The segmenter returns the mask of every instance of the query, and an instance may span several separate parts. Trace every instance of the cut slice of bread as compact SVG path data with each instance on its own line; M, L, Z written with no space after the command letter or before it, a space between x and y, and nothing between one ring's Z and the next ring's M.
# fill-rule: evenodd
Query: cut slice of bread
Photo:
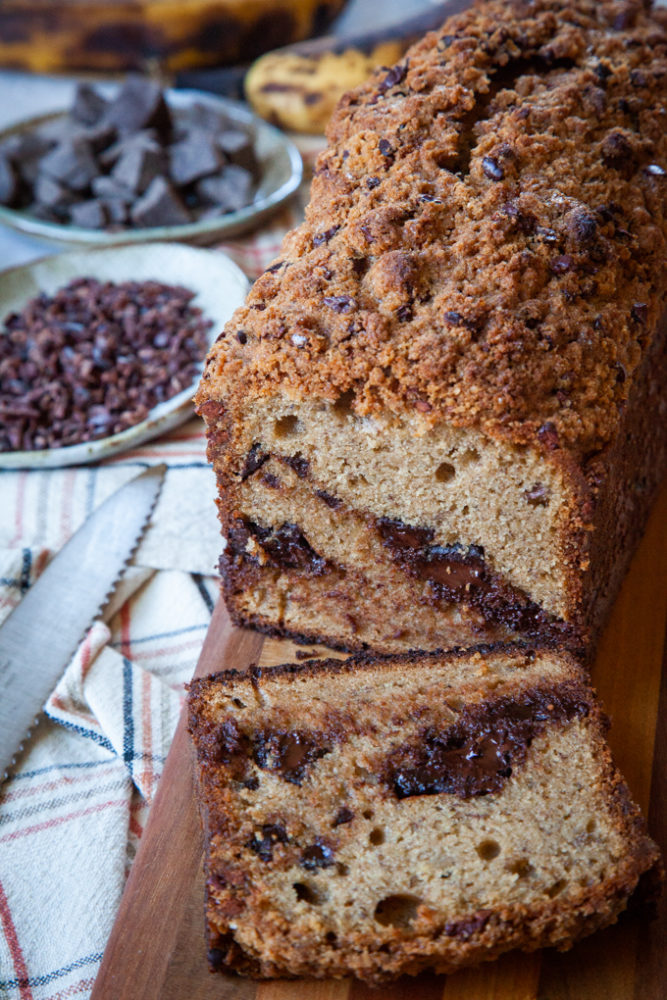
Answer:
M568 653L508 646L445 654L395 656L386 660L310 661L240 674L230 670L191 683L189 726L197 752L200 803L206 835L207 919L210 965L260 977L352 975L376 982L431 967L443 972L494 957L511 948L569 947L577 938L615 921L645 873L659 869L659 855L611 757L605 738L606 721L580 667Z

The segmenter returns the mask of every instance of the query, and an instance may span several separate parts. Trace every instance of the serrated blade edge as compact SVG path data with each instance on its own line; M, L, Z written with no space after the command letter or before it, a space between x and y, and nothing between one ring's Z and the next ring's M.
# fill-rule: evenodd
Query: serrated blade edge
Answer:
M91 623L103 608L139 544L159 496L166 467L159 464L148 469L124 485L101 504L55 556L0 628L0 781L6 773L34 721L59 679Z

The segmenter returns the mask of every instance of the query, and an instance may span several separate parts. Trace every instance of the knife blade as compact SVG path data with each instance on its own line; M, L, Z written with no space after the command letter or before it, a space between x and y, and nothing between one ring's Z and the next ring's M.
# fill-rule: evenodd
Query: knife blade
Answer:
M0 628L0 782L6 774L37 716L58 681L90 624L105 605L141 538L157 501L166 466L160 465L150 468L124 485L101 504L53 558Z

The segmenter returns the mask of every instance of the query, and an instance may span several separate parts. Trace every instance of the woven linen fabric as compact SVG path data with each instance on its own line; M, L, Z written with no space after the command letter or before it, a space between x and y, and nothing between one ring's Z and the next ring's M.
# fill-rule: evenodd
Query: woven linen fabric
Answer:
M63 544L103 500L147 466L163 462L168 466L163 488L149 528L101 620L94 623L52 694L8 779L0 787L0 995L8 1000L86 1000L92 988L184 699L184 686L192 676L219 590L213 567L221 546L214 502L215 481L206 459L203 423L196 417L166 436L92 467L0 473L0 621L6 617ZM303 202L296 201L260 231L220 247L253 279L277 256L283 234L299 220Z

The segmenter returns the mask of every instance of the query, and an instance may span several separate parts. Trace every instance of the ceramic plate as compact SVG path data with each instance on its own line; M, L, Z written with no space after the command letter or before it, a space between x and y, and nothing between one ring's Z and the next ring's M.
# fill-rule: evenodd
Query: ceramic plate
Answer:
M205 245L255 227L290 197L298 189L302 176L302 161L296 146L277 129L262 120L239 103L196 91L166 90L165 97L175 115L195 104L207 105L225 113L229 119L254 134L256 155L260 165L260 179L252 202L239 211L182 225L131 229L115 232L77 228L71 225L46 222L30 215L27 211L11 209L0 206L0 222L18 231L63 246L116 246L137 243L174 240ZM64 112L28 119L0 132L0 141L50 120L66 116Z
M193 303L201 308L205 318L213 321L207 336L211 345L235 308L243 303L249 283L242 271L221 252L190 247L179 244L153 243L148 245L99 249L60 254L0 274L0 332L4 327L4 321L9 313L22 310L28 301L41 292L52 294L76 277L89 277L117 282L155 279L167 284L183 285L196 293ZM0 452L0 468L50 468L96 462L137 446L179 425L192 415L192 397L196 388L196 383L152 409L145 420L112 436L65 447L36 451Z

